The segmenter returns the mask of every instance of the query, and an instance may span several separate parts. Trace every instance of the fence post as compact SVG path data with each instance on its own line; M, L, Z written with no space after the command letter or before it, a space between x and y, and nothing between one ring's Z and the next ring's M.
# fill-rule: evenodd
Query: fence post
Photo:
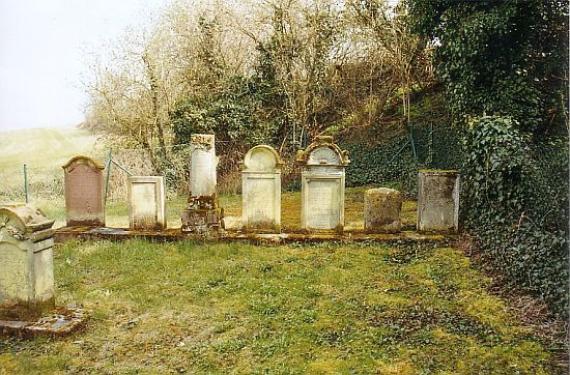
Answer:
M29 203L28 188L27 169L27 165L25 164L23 165L24 183L25 201L27 205Z
M105 183L105 197L104 202L106 203L108 193L108 189L110 176L112 161L112 151L110 148L109 153L106 168L107 168L106 172Z

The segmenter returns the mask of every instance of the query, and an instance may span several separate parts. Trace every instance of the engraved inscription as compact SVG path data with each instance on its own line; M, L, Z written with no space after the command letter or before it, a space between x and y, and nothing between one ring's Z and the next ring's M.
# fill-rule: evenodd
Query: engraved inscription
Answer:
M309 228L320 229L335 229L340 223L340 181L335 179L327 179L325 180L313 180L309 181L308 199L307 224Z

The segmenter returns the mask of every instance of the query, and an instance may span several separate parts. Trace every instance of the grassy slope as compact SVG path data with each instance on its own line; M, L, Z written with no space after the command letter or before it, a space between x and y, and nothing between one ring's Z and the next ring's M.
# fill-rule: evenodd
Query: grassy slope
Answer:
M63 173L61 167L72 157L80 154L102 159L103 150L95 146L96 137L84 130L71 128L47 128L43 129L30 129L4 132L0 132L0 202L5 201L13 202L25 200L24 188L23 165L27 164L30 195L33 202L40 196L52 197L56 195L60 195L63 190Z
M90 155L94 151L95 137L84 130L73 128L45 128L41 129L31 129L0 132L0 148L1 152L0 161L0 171L11 171L15 170L20 171L24 162L32 169L40 169L42 168L51 169L55 167L60 168L70 157L80 154Z
M471 267L468 260L457 250L447 248L429 249L399 249L375 246L261 247L239 244L206 245L189 243L162 244L132 241L124 243L68 243L57 248L55 261L59 305L80 302L94 314L86 333L59 340L38 339L31 341L8 340L0 343L0 368L9 374L60 373L224 373L279 373L482 374L547 374L549 355L528 329L517 324L507 312L504 302L486 292L485 287L490 281Z

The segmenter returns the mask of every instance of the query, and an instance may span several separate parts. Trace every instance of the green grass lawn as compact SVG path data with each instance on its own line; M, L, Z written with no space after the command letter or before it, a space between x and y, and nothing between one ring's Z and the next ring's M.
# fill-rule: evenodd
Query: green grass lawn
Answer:
M157 244L140 241L121 242L71 242L55 247L55 258L58 304L80 303L93 314L86 332L62 339L5 340L0 343L0 372L8 374L86 373L131 374L197 373L290 374L377 373L382 374L549 374L550 354L529 329L521 325L509 314L505 301L486 292L490 280L470 266L469 260L457 249L396 248L379 246L345 246L341 245L264 247L234 243L210 245L189 242Z

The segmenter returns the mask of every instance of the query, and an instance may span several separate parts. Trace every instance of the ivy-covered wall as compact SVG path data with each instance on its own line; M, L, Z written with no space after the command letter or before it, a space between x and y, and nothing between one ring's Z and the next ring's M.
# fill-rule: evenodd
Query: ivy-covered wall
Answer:
M341 146L349 151L351 162L347 169L346 181L348 186L376 185L381 186L391 186L399 189L406 194L414 197L416 190L418 169L426 168L435 169L458 169L461 164L461 147L458 129L444 126L417 126L411 128L411 134L402 134L386 141L373 143L356 143L341 141Z

